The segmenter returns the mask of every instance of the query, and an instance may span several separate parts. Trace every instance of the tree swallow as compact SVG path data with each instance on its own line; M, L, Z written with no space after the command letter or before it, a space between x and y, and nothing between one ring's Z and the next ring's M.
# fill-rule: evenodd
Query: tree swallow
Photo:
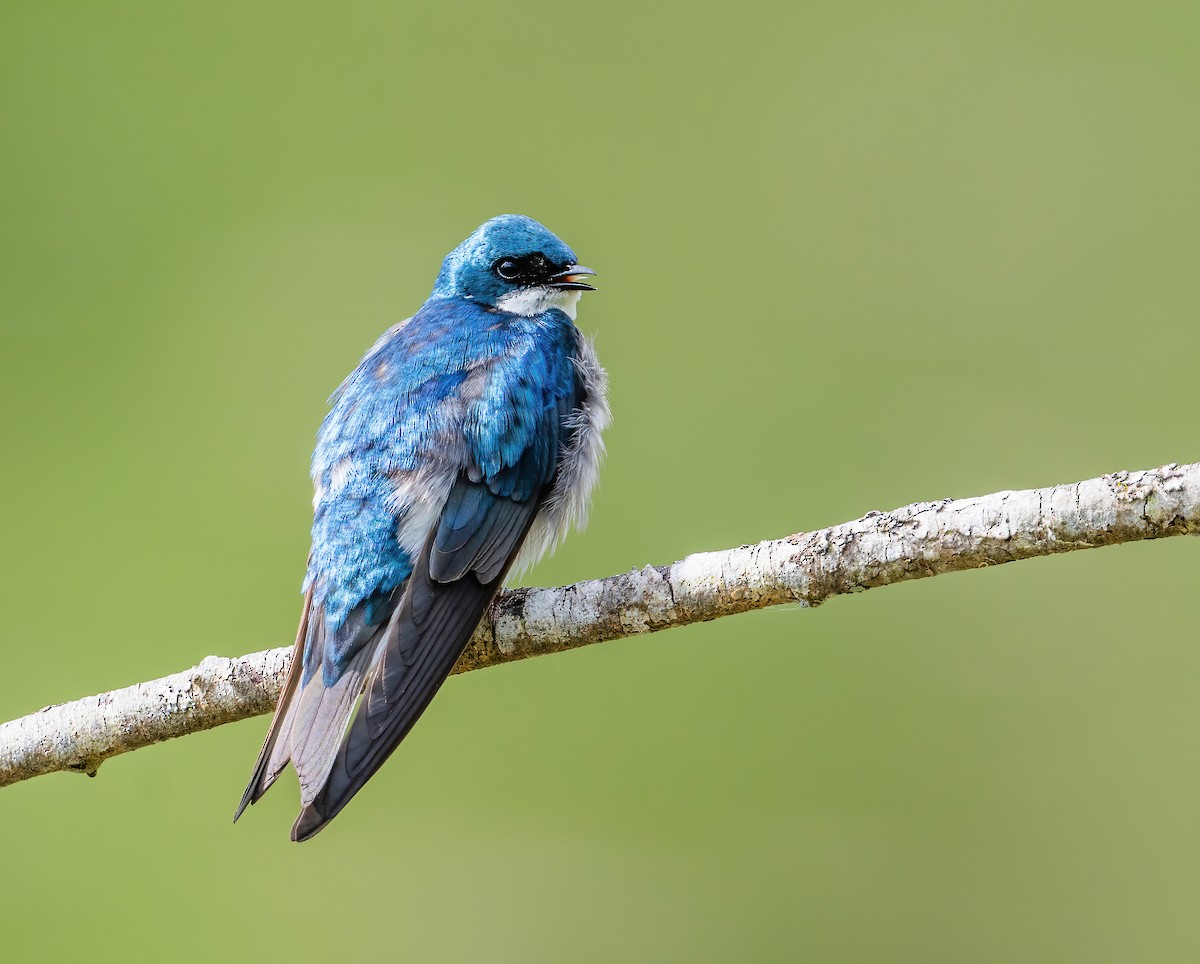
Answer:
M334 393L313 454L314 514L303 610L290 669L270 729L234 819L265 793L290 761L299 775L302 808L291 832L292 840L307 840L334 818L403 740L448 676L509 571L530 565L558 543L571 525L583 526L604 448L602 434L610 422L606 378L590 341L574 325L577 304L591 272L557 236L530 218L507 214L487 221L446 257L429 298L416 314L387 331Z

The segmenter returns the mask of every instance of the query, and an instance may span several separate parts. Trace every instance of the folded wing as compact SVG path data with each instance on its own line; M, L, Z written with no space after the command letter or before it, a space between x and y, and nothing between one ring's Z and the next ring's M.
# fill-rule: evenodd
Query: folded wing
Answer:
M304 807L292 831L293 840L307 840L335 816L378 769L402 741L450 673L500 585L536 515L541 501L541 490L523 501L492 493L485 481L473 482L465 473L455 483L438 523L416 561L405 592L381 642L381 654L366 683L366 691L341 746L334 757L324 787Z

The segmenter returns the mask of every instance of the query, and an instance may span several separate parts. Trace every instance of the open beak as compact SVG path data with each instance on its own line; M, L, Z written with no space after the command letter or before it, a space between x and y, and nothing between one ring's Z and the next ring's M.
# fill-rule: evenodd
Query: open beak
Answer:
M594 286L583 281L580 279L597 274L592 269L576 264L572 264L567 266L561 271L551 276L547 285L562 290L596 290Z

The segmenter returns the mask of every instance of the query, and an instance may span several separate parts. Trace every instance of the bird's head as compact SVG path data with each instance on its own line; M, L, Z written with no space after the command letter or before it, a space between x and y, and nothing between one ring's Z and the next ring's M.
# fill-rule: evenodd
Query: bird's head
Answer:
M460 297L517 314L534 315L552 308L563 310L573 319L580 292L595 289L582 279L595 273L577 264L574 253L556 236L536 221L520 215L501 215L486 222L446 257L433 291L434 297Z

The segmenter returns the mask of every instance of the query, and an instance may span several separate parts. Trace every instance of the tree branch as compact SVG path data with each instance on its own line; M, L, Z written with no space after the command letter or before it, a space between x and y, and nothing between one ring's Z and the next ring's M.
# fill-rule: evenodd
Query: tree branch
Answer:
M454 670L461 672L780 604L816 606L831 597L913 579L1079 549L1200 532L1200 463L1130 473L1121 472L1078 483L957 500L919 503L814 532L718 552L695 554L675 563L553 589L520 589L501 593ZM273 710L292 653L288 647L232 658L207 657L196 667L171 676L52 707L0 726L0 787L58 769L94 773L105 759L137 748Z

